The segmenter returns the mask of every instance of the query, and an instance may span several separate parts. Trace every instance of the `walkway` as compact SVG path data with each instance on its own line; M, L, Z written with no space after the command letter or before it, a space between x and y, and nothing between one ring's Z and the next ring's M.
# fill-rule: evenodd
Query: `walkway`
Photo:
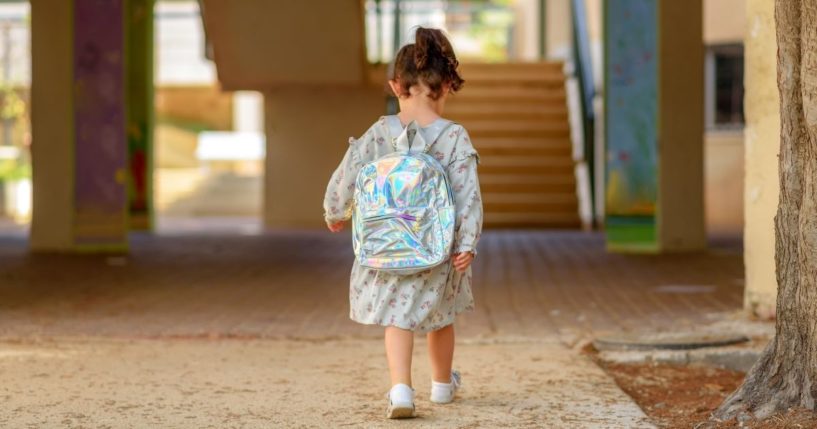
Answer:
M83 427L144 428L392 428L397 425L407 428L651 428L640 409L595 364L552 341L502 343L464 341L457 348L457 366L463 370L464 387L456 402L442 407L429 403L430 374L423 344L418 345L414 375L419 419L398 423L385 420L387 376L381 341L369 340L294 341L290 340L117 340L96 338L31 344L0 344L0 372L4 378L0 391L0 427L20 428Z
M96 335L123 337L211 337L216 336L294 338L378 337L381 329L361 326L348 321L348 272L353 257L348 236L314 232L293 232L259 235L135 236L130 256L115 257L55 255L28 255L20 239L0 240L0 337ZM475 295L477 310L459 318L459 331L464 336L548 336L556 334L642 329L675 329L707 322L714 313L734 312L742 306L743 272L740 246L720 245L701 255L640 256L605 253L599 233L515 231L486 233L475 263Z
M136 235L129 256L28 255L21 233L0 238L0 391L2 427L142 427L221 428L394 427L383 419L387 383L380 328L358 326L347 319L348 272L352 258L348 236L316 232L276 232L257 235L250 225L242 225L232 235L217 232L158 236ZM465 389L456 403L441 408L426 401L430 375L422 339L418 340L414 377L420 418L404 425L413 428L484 427L649 428L642 411L594 364L577 350L577 340L602 331L681 329L713 321L739 310L742 299L742 259L739 245L724 241L702 255L644 256L606 254L601 236L595 233L510 231L486 233L475 266L477 310L458 319L457 367L464 372Z

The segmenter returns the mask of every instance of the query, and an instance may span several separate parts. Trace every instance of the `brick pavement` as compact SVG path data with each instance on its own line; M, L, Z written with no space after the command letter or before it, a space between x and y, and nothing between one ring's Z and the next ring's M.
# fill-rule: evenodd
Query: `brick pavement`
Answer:
M290 338L374 337L382 334L378 328L360 326L348 320L348 275L352 257L349 236L315 232L271 232L259 235L211 234L164 236L134 235L131 254L123 257L80 255L28 255L22 235L6 234L0 241L0 337L98 335L124 337L203 337L218 336ZM707 253L657 256L609 254L604 251L603 238L599 233L538 231L492 231L485 234L475 266L475 295L477 310L458 318L459 332L465 336L533 336L575 332L592 332L649 329L672 329L704 323L717 316L741 309L743 288L743 265L740 245L726 240L715 244Z

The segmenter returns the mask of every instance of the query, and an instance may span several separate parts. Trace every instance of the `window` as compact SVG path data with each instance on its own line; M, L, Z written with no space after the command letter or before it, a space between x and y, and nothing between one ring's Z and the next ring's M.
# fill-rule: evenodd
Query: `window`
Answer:
M706 57L706 121L708 129L739 129L743 127L744 123L743 98L744 94L743 79L743 71L744 57L742 45L716 45L708 47Z

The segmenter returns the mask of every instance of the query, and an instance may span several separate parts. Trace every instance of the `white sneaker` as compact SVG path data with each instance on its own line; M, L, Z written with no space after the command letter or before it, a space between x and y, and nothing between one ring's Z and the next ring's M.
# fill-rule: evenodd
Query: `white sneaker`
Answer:
M440 383L432 380L432 387L430 399L431 402L439 404L446 404L452 402L456 392L461 386L461 375L457 370L451 372L451 379L450 383Z
M405 384L395 384L390 390L388 396L389 400L389 404L387 412L387 418L392 419L412 418L416 416L414 402L414 390L409 386Z

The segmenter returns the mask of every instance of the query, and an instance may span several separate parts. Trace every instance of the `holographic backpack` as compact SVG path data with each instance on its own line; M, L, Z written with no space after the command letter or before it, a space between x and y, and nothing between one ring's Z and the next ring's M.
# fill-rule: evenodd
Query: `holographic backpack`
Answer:
M396 150L364 165L358 173L354 195L353 240L355 254L361 266L374 269L402 274L410 274L430 269L443 263L450 257L455 224L455 207L453 194L444 167L427 152L436 139L427 144L417 123L411 122L392 143ZM393 122L389 128L393 131L401 129L398 119L394 116L387 118ZM446 122L437 135L445 135L444 131L452 123Z

